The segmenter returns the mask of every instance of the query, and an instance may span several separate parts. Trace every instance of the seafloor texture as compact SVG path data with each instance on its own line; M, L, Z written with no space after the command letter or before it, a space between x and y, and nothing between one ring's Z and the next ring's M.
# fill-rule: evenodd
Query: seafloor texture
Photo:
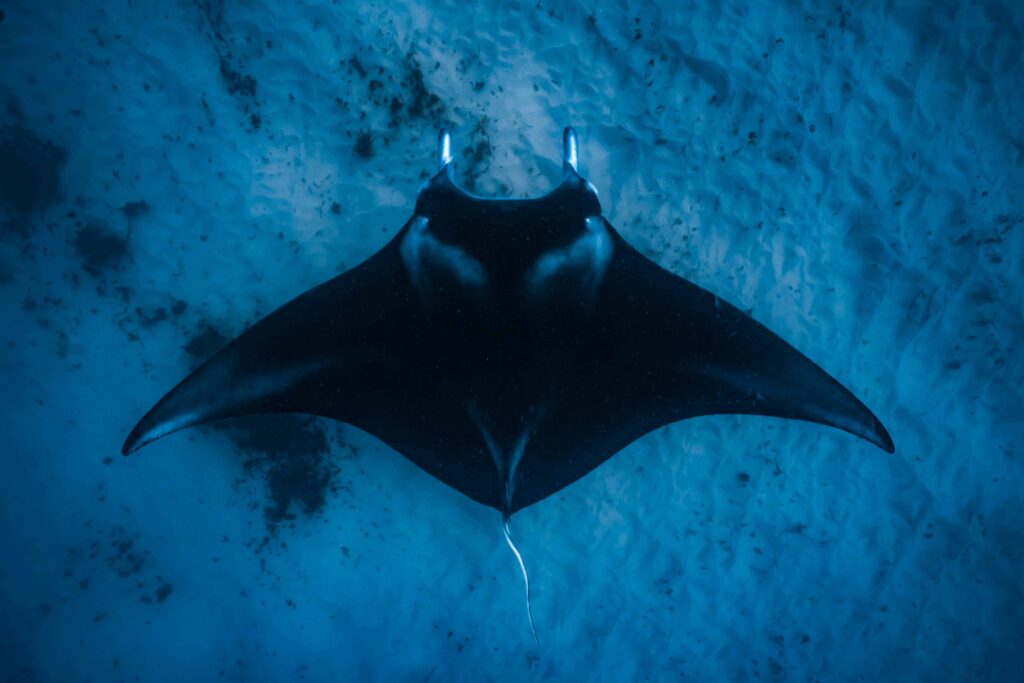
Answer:
M597 11L569 3L386 3L120 2L13 2L0 12L0 459L0 679L20 681L339 680L1018 680L1024 670L1024 476L1024 266L1023 6L1014 2L824 3L617 3ZM455 128L460 182L483 194L539 195L559 179L559 130L571 122L581 131L581 163L619 232L651 258L751 312L850 387L880 416L898 444L894 457L833 429L763 418L711 417L679 423L644 438L574 485L512 519L531 575L539 645L528 630L518 567L502 540L498 515L448 489L369 436L347 427L309 419L248 420L181 433L122 460L118 446L140 415L188 370L265 312L367 257L397 232L432 165L435 130L444 122Z

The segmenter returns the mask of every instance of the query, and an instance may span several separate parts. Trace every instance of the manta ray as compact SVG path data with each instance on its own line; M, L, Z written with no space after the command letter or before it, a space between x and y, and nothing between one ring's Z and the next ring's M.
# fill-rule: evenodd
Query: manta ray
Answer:
M438 170L420 190L411 218L381 250L360 265L304 293L257 322L172 389L135 426L122 447L125 455L174 431L224 418L264 413L302 413L346 422L375 436L429 474L477 502L501 511L505 538L518 559L529 594L525 567L507 529L510 515L565 488L650 431L692 417L721 414L748 414L808 421L839 428L893 453L893 441L877 417L843 385L773 332L717 296L663 268L630 246L604 217L596 189L578 172L578 137L571 127L563 134L563 177L559 185L542 197L522 199L484 198L467 192L454 182L451 135L443 129L438 136Z

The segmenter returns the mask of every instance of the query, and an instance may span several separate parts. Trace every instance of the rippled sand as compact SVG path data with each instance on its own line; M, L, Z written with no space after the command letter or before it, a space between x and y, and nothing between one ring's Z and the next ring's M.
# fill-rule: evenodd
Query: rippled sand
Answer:
M1022 489L1024 281L1022 8L1008 3L824 4L631 4L601 11L551 1L497 9L488 3L219 3L15 3L2 9L0 87L0 439L0 671L4 680L791 680L1011 680L1024 642ZM897 442L893 457L836 430L764 418L714 417L679 423L647 436L565 491L515 516L512 526L531 573L539 646L529 634L517 565L502 540L498 516L437 482L364 433L326 422L258 421L182 433L123 460L117 450L134 421L192 366L261 315L373 253L399 229L433 163L434 132L444 122L455 128L459 181L485 195L540 195L558 179L560 128L572 122L581 134L581 164L616 229L648 256L750 312L844 382L880 416Z

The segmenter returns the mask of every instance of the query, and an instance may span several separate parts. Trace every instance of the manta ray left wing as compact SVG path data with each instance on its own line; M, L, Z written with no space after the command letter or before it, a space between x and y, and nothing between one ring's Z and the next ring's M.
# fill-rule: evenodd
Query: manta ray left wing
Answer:
M285 412L320 414L342 420L348 418L352 400L369 391L385 390L394 372L366 349L378 348L381 340L401 338L408 330L411 295L393 245L389 245L364 264L310 290L263 318L184 379L147 413L129 435L122 449L126 455L157 439L184 428L222 418L253 414ZM364 382L369 373L374 375L372 382Z
M472 420L464 410L457 411L454 426L430 413L430 396L441 381L430 359L438 352L425 329L420 296L411 284L409 270L399 251L411 227L407 224L388 245L366 262L310 290L263 318L189 375L148 411L128 436L121 450L125 456L157 439L185 428L225 418L268 413L302 413L348 422L375 435L433 475L481 503L494 505L496 500L485 493L497 489L494 465Z

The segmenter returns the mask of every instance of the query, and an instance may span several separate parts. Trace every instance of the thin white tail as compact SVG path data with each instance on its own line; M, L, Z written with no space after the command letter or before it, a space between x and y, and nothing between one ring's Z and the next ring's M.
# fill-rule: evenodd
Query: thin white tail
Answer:
M527 611L530 627L536 642L539 644L539 640L534 625L532 614L529 580L527 571L521 555L511 538L509 527L509 516L503 516L503 521L502 525L506 542L514 554L519 564L522 574L525 586Z

